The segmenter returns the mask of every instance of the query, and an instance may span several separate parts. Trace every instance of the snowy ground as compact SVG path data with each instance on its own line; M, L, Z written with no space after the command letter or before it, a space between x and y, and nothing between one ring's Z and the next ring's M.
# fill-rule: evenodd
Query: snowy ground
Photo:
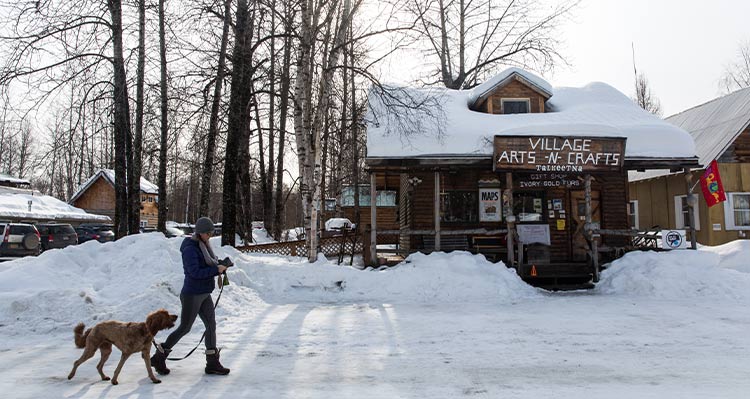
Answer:
M613 398L747 398L750 391L750 340L746 332L750 323L750 240L693 252L633 253L611 265L595 290L551 294L528 287L508 268L466 253L413 255L408 262L388 271L364 271L333 265L322 259L311 265L298 258L239 254L229 248L216 251L233 257L237 263L217 310L219 345L224 347L222 362L233 371L225 377L203 375L203 356L198 353L183 361L170 363L172 373L156 386L148 380L142 360L134 356L125 364L118 387L99 380L94 367L98 356L81 366L74 380L64 379L81 350L74 348L71 329L79 320L89 325L107 319L141 321L149 311L162 307L179 313L178 297L182 281L178 239L166 239L156 232L105 244L92 242L39 256L0 264L0 390L18 398L83 397L421 398L425 397L558 398L598 397ZM176 356L184 354L197 343L203 330L199 321L175 349ZM104 368L111 375L119 357L117 350Z

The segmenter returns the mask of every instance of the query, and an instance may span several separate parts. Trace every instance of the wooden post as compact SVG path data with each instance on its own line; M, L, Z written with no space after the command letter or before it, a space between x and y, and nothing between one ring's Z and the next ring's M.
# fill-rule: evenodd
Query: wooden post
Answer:
M686 200L688 208L689 229L691 244L691 249L697 249L695 226L695 217L694 204L696 203L695 198L693 193L692 174L689 167L684 167L684 174L687 187L687 196Z
M440 251L441 247L440 214L440 207L441 203L440 192L440 172L436 170L434 174L435 178L434 205L434 217L435 239L435 246L434 251Z
M593 268L593 281L598 283L599 279L598 244L596 240L596 236L593 232L592 227L592 217L591 194L591 175L586 173L585 178L585 223L586 221L585 229L586 233L591 241L591 253Z
M370 259L371 265L377 265L378 261L376 247L377 249L377 202L376 179L376 173L372 171L370 175L371 193L370 192L371 200L371 215L370 250Z
M508 259L511 267L515 267L514 240L515 226L515 218L513 214L513 181L511 172L506 172L506 188L505 192L507 196L507 206L505 210L507 229L508 230L506 238ZM520 266L516 270L520 270Z

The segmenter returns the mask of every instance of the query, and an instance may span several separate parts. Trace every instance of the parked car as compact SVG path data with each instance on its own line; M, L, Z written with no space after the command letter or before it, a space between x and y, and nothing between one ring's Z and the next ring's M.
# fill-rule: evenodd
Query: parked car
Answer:
M69 224L45 223L36 225L38 232L39 230L42 251L58 248L64 248L70 245L74 245L78 243L78 237L74 228Z
M80 244L91 240L95 240L103 243L113 241L115 237L114 233L109 225L80 225L74 229L78 236L78 243Z
M4 223L0 225L0 230L2 233L2 242L0 242L0 257L12 257L35 256L40 253L40 236L38 231L32 224L16 223Z
M175 237L181 237L187 234L181 229L176 227L168 226L165 229L164 235L168 238Z

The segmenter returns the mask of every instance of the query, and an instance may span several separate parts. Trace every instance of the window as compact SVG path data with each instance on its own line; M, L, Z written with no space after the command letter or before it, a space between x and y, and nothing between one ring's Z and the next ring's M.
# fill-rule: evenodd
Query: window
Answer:
M639 229L639 217L638 200L630 200L628 206L628 215L630 223L631 228Z
M529 113L530 107L530 99L502 99L501 102L502 106L503 114L512 114Z
M687 195L674 196L676 229L684 229L688 228L690 224L688 211L687 198ZM700 231L700 219L699 208L697 205L694 209L695 230Z
M325 201L325 205L324 210L327 211L335 211L336 207L336 200L331 198L326 198Z
M377 190L377 201L376 205L380 207L396 206L397 192L392 190ZM351 207L354 206L354 186L346 186L342 188L341 201L341 206L347 206ZM369 185L359 185L359 206L370 206L371 197Z
M725 219L726 230L737 230L750 229L750 193L727 193L727 200L724 205Z
M513 213L516 217L516 222L542 222L546 221L544 205L545 203L545 197L544 192L538 191L532 191L528 192L513 192Z
M478 206L478 191L447 191L440 194L441 204L440 214L441 216L441 222L453 223L472 222L477 222L479 209Z

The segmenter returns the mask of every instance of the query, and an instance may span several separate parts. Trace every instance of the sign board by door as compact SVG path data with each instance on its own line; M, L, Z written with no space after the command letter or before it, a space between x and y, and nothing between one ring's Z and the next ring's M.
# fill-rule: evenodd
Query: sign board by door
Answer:
M550 229L548 224L518 224L516 227L520 242L524 244L530 244L539 243L547 245L551 245L550 234Z
M581 173L613 171L621 170L624 162L625 144L626 138L586 137L572 136L568 137L556 136L502 136L496 135L494 139L494 170L522 170L540 172L566 172Z
M688 243L686 237L686 230L661 230L662 246L663 249L684 249L688 248Z
M502 219L502 207L501 188L479 188L479 218L480 222L500 222Z

